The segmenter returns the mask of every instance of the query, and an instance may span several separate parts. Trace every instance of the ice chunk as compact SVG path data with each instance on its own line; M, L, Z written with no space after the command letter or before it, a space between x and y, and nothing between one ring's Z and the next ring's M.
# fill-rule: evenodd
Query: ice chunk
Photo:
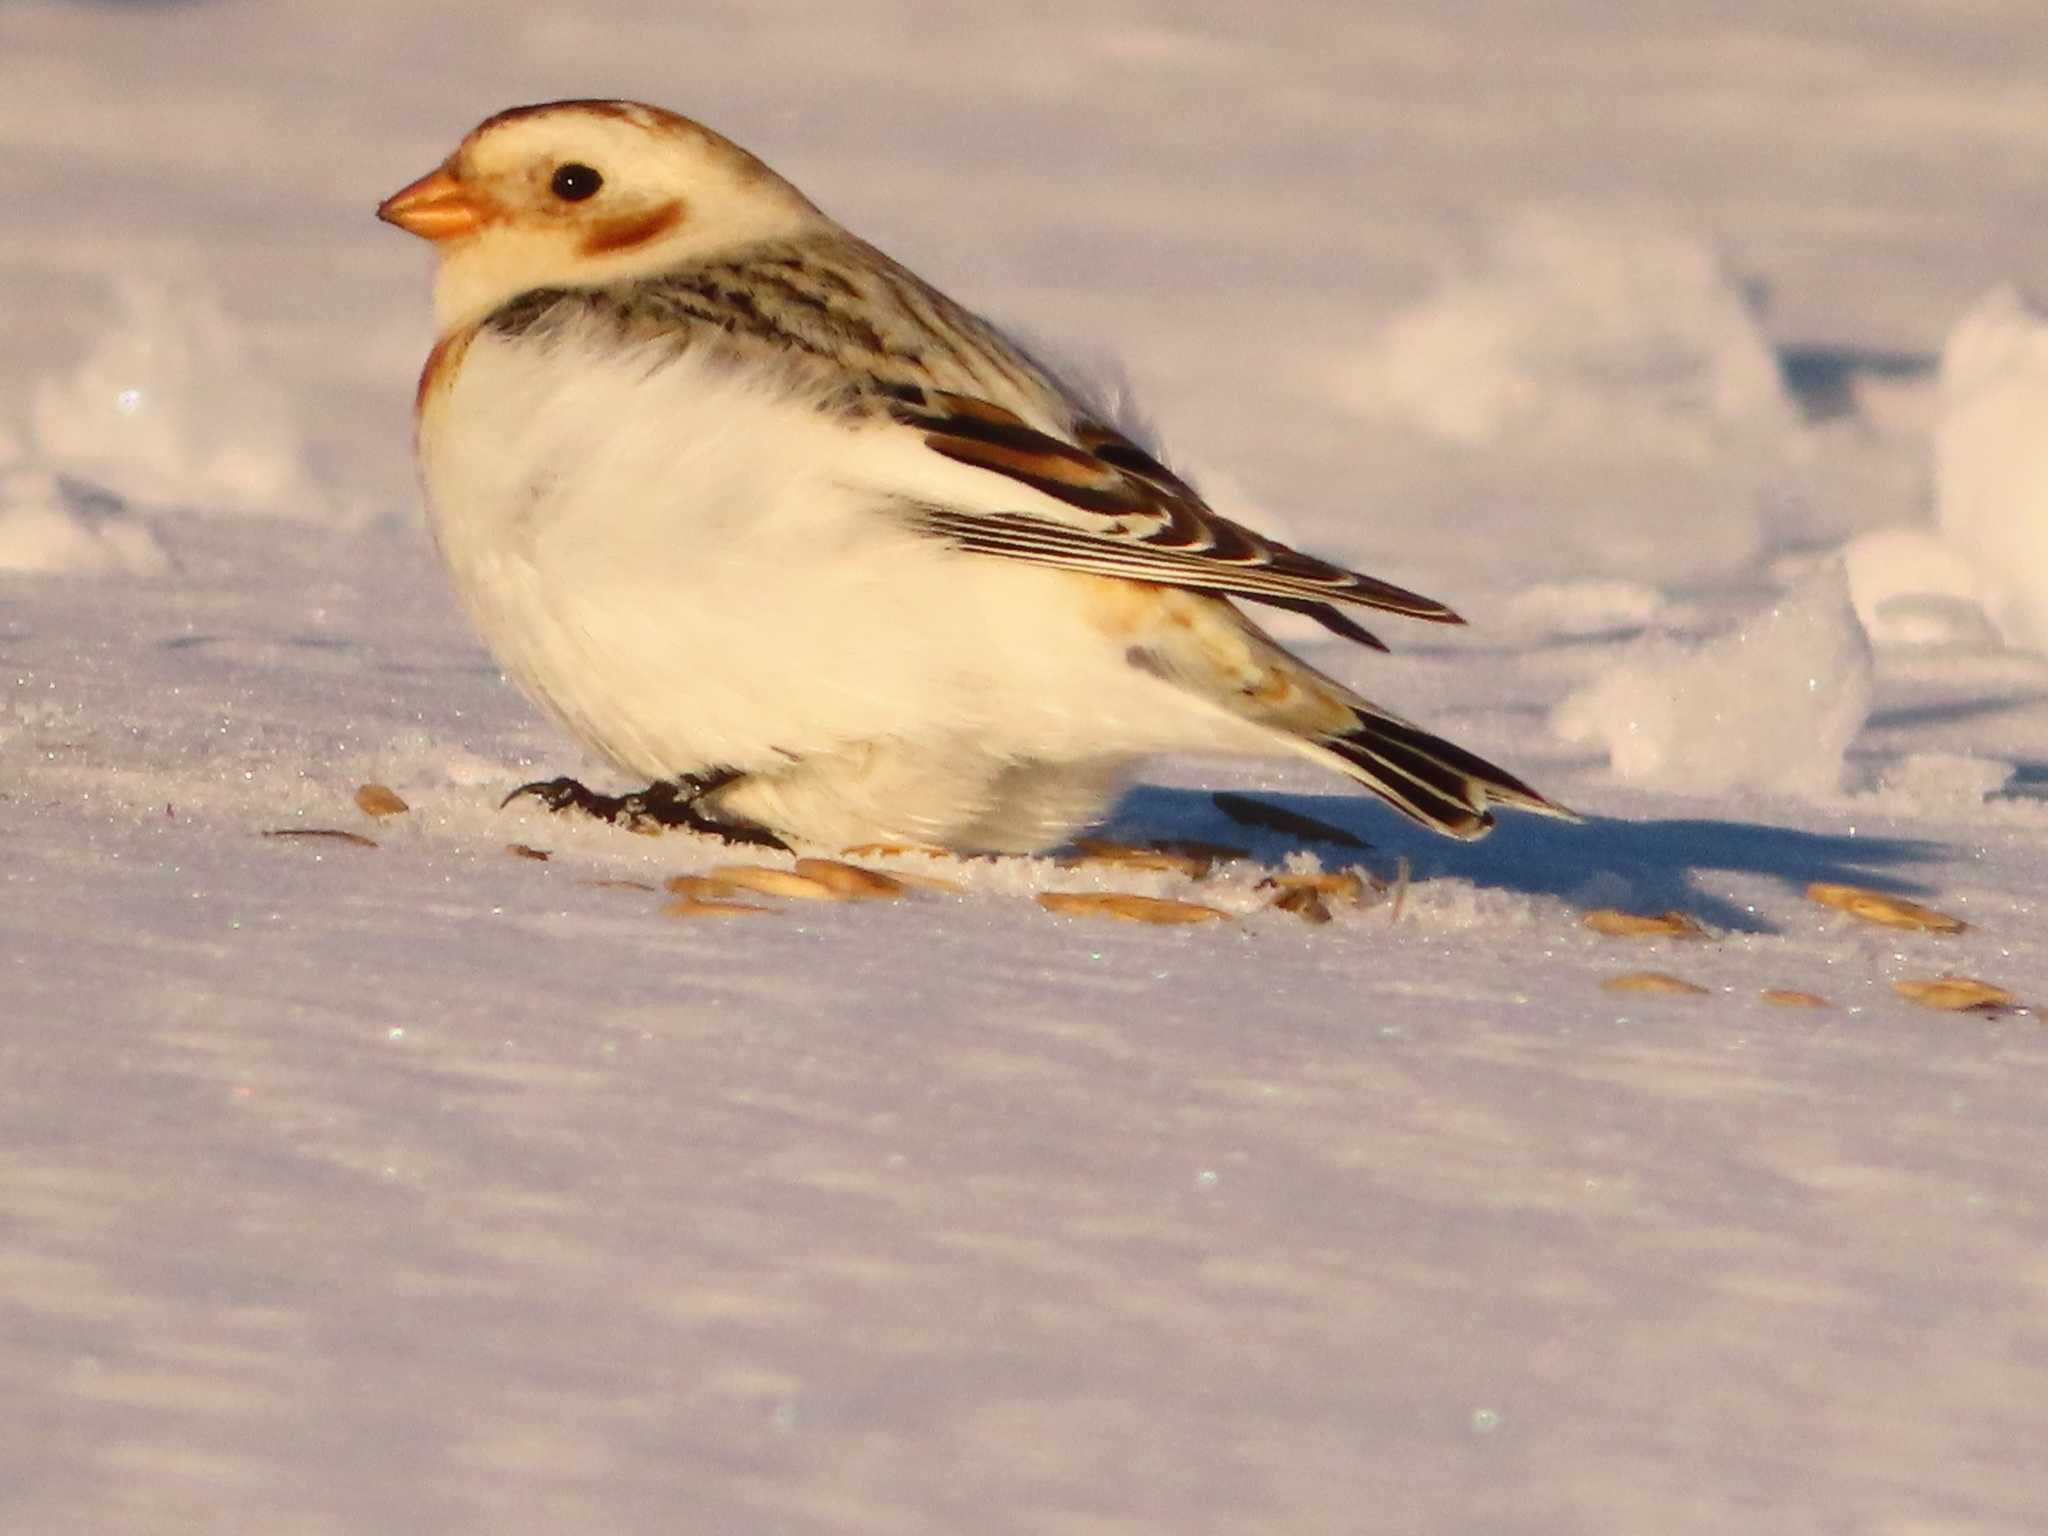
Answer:
M1715 793L1741 788L1820 796L1840 789L1845 752L1868 716L1874 682L1870 649L1849 598L1848 581L1839 562L1830 562L1730 633L1699 642L1660 636L1639 641L1607 675L1567 697L1552 713L1552 727L1566 740L1604 745L1616 776L1629 783L1680 792Z
M0 570L35 573L152 573L165 569L170 562L150 529L111 494L43 471L15 468L0 470Z
M1893 526L1865 534L1851 541L1842 551L1853 605L1871 641L1880 647L1902 645L1998 646L1999 639L1981 605L1984 585L1973 564L1932 530Z
M1943 534L1974 566L1987 610L2009 644L2048 650L2048 315L2010 286L1988 294L1958 322L1947 339L1941 361L1935 443L1937 522Z
M1515 443L1679 453L1697 458L1718 447L1788 434L1798 420L1775 355L1743 286L1711 249L1683 236L1532 210L1503 229L1485 266L1390 320L1374 346L1341 366L1338 393L1362 414L1465 444Z
M246 333L209 297L131 275L116 285L120 314L70 377L43 379L35 390L32 421L35 443L50 468L96 482L133 505L177 505L237 512L305 512L325 505L304 469L300 431L279 385L259 365Z

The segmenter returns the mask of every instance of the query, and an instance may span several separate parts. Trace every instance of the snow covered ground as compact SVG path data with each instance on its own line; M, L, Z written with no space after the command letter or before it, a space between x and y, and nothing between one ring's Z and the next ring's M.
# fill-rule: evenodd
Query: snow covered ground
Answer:
M1640 6L1614 0L1223 4L508 4L474 16L405 4L13 2L0 9L0 142L7 152L0 395L0 1532L1835 1532L1900 1536L2048 1530L2048 1028L2034 1009L1939 1013L1892 984L1956 973L2048 1003L2047 332L2024 292L2048 290L2048 27L2033 0ZM1118 358L1175 458L1245 517L1454 603L1471 630L1388 629L1392 658L1301 640L1324 663L1589 813L1582 828L1512 817L1484 844L1435 842L1307 768L1164 761L1118 813L1118 837L1239 843L1256 856L1208 874L875 859L967 888L713 922L664 917L659 883L722 852L495 807L524 778L596 769L503 683L449 600L412 506L406 406L427 338L426 254L369 213L499 105L595 92L646 97L704 117L949 289L1085 362ZM1309 858L1411 880L1315 925L1266 907L1260 877ZM1160 929L1049 914L1030 898L1050 888L1174 895L1227 909L1228 923ZM1959 934L1880 928L1806 898L1815 880L1888 890L1966 920ZM1364 854L1235 825L1209 792L1248 791L1366 839ZM1676 908L1707 938L1603 938L1584 914ZM1641 970L1682 977L1703 995L1604 990ZM351 798L375 781L413 809L374 821Z

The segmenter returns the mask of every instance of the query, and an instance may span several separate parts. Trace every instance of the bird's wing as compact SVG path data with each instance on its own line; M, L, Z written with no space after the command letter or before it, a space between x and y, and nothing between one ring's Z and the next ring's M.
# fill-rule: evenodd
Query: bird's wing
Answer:
M1034 428L1010 411L985 400L926 387L899 387L890 391L888 410L897 421L922 433L927 448L951 460L1007 477L1056 504L1045 511L998 512L916 502L911 513L921 528L963 550L1176 587L1204 590L1303 612L1348 638L1382 649L1378 641L1331 605L1345 603L1438 622L1463 622L1442 603L1308 555L1246 528L1209 508L1191 486L1126 437L1096 422L1078 422L1071 442Z

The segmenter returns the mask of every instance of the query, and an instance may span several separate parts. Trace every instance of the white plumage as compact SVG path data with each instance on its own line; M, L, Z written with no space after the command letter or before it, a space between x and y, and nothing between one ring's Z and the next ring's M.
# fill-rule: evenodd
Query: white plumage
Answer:
M888 840L1007 852L1052 846L1101 818L1135 758L1166 751L1308 754L1360 780L1415 817L1466 836L1485 829L1487 800L1558 810L1503 772L1380 712L1281 650L1216 590L1311 609L1340 627L1331 600L1449 618L1439 606L1294 553L1215 517L1172 473L1115 433L993 330L847 234L763 166L698 125L632 104L569 103L502 114L475 131L446 166L385 204L384 216L437 240L443 256L436 306L444 331L421 384L418 448L434 535L465 606L508 672L594 750L633 776L685 784L690 821L833 847Z

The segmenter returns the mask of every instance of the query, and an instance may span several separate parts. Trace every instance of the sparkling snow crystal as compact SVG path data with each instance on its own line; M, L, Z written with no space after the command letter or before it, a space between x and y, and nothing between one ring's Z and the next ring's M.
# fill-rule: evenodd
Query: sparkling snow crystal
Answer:
M299 512L320 499L303 466L299 428L275 380L257 365L246 333L209 298L130 275L117 286L120 314L72 376L42 379L34 393L33 428L36 444L50 468L89 479L135 505L189 505L209 510Z

